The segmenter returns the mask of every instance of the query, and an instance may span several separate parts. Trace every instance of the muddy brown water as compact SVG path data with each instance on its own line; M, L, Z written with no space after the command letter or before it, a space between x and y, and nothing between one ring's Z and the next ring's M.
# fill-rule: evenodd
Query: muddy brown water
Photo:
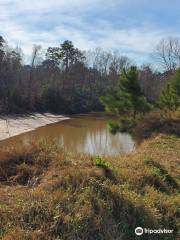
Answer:
M33 131L29 132L4 140L0 142L0 148L7 147L18 146L29 144L33 141L38 141L43 139L48 140L53 140L58 146L62 147L66 150L72 152L89 154L94 155L104 155L109 156L121 154L128 153L132 152L135 148L135 143L132 138L131 135L123 133L118 133L115 135L113 135L109 132L107 124L111 117L95 114L89 114L87 115L81 115L71 116L71 119L59 122L54 124L41 127Z

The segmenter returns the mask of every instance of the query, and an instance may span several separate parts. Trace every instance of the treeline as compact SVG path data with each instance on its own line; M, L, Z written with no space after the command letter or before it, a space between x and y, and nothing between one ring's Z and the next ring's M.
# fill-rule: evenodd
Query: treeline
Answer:
M140 135L147 136L155 132L163 132L180 135L179 123L180 101L180 41L171 39L167 40L163 40L158 46L156 54L161 62L161 66L168 70L166 72L166 77L164 77L161 91L159 91L160 87L157 82L156 88L159 92L156 99L150 101L147 93L153 91L153 85L146 89L147 84L143 81L142 72L138 70L136 66L132 66L128 69L123 69L118 85L115 91L100 97L100 99L105 108L105 110L118 116L118 122L110 122L109 126L111 133L116 133L117 131L134 133L132 132L134 131ZM150 84L152 79L150 77L148 83ZM143 134L142 128L144 132Z
M105 51L99 48L94 50L86 51L82 51L74 47L73 43L67 40L57 47L49 47L43 55L41 46L34 46L29 66L23 63L23 54L21 48L12 49L2 37L0 37L0 113L20 113L37 111L41 112L48 111L59 113L76 113L102 110L103 106L99 100L100 96L115 92L119 81L123 73L123 69L129 69L134 64L132 60L115 52ZM179 67L180 52L179 41L175 39L169 39L161 42L158 46L156 54L161 65L162 72L153 71L150 66L144 66L138 69L138 80L144 94L149 102L153 102L158 99L167 80L174 73L175 69Z

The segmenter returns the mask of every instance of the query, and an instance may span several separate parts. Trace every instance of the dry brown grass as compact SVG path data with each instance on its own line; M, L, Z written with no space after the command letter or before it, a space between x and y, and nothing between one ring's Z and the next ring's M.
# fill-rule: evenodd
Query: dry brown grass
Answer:
M12 150L6 149L0 151L0 182L3 182L9 184L16 184L27 185L32 180L36 178L42 174L47 168L51 159L51 154L48 149L42 148L41 144L38 145L38 146L34 144L25 148L17 148Z
M145 117L141 120L138 123L134 131L134 135L139 139L144 139L149 138L156 135L161 134L173 134L179 136L180 136L180 111L174 112L157 111L155 112L151 112L145 115Z
M68 153L56 148L56 146L43 143L34 145L25 149L14 150L7 152L4 151L0 153L0 164L2 173L0 179L0 238L4 240L61 240L125 240L138 239L134 233L134 227L139 226L153 228L168 228L177 231L179 222L178 216L179 192L178 166L180 158L180 139L176 137L162 135L150 140L145 141L135 154L113 158L107 158L97 164L97 159L83 155L75 155ZM153 236L144 236L143 239L157 239ZM164 236L158 236L158 239L165 239ZM167 239L176 239L172 235Z

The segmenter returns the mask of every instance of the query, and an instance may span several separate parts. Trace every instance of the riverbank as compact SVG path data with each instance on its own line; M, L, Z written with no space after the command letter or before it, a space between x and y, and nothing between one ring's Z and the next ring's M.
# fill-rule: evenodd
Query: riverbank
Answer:
M151 240L155 239L162 240L166 239L175 240L176 238L175 233L179 230L178 207L180 198L179 191L179 172L178 165L180 161L180 138L169 135L159 135L154 138L148 139L140 146L136 153L122 156L101 158L84 155L65 152L50 143L41 143L16 149L4 150L0 150L0 238L3 240L50 240L63 239L70 240L74 239L85 240L97 239L101 240L118 239L126 240L139 239L134 233L134 229L138 226L151 229L169 229L174 231L174 234L161 235L147 234L142 235L144 240Z
M0 116L0 140L4 140L11 137L27 132L31 131L43 126L59 122L65 120L69 119L69 117L66 117L62 115L56 115L49 113L39 114L41 113L33 113L35 114L23 115L18 115Z

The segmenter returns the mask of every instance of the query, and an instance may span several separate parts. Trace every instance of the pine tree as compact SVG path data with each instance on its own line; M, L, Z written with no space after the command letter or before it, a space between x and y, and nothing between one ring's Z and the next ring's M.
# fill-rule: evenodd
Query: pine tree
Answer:
M168 83L165 89L162 93L160 99L159 105L161 109L164 109L172 111L176 110L178 105L178 99L175 91L174 90L174 89L170 83Z
M180 70L177 70L177 71L174 78L170 83L169 81L165 88L160 97L159 106L162 109L173 111L175 111L180 108Z
M177 97L180 97L180 70L179 68L176 72L176 74L172 82L172 86L174 90L176 93Z
M113 113L120 117L121 129L125 130L130 127L133 126L133 123L136 119L139 114L139 113L143 113L149 110L150 108L150 104L149 104L144 96L138 81L138 71L136 67L132 66L127 72L124 69L119 83L118 88L114 94L110 94L106 96L101 97L100 99L102 103L105 107L106 111ZM117 130L117 126L111 123L110 126L112 128L116 128Z

